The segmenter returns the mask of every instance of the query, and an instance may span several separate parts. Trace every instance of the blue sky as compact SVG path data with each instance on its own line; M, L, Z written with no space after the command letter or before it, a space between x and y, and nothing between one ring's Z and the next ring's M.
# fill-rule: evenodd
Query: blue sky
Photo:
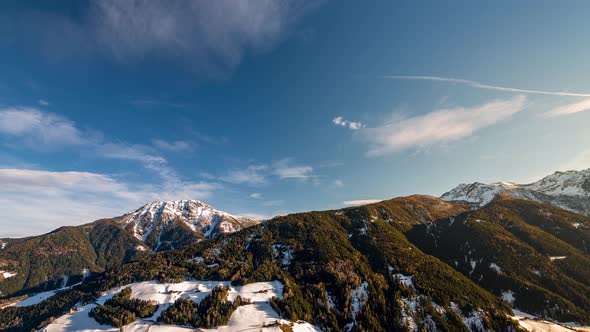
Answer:
M556 170L590 168L590 72L587 15L590 5L587 1L501 1L486 3L467 1L377 1L368 6L355 1L149 1L124 2L100 1L3 1L0 9L0 237L39 234L63 225L73 225L128 212L151 200L199 199L231 213L265 218L287 212L336 208L364 200L383 199L416 193L439 195L462 182L533 181Z

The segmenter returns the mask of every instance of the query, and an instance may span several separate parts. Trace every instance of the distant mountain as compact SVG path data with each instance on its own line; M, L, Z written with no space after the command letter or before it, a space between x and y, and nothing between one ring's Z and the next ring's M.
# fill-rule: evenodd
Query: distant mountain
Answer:
M79 226L62 227L47 234L19 239L0 239L0 295L7 295L26 290L30 291L55 288L79 282L86 272L102 272L119 266L123 263L133 261L157 251L166 250L239 230L260 223L256 220L232 215L215 209L209 205L195 200L183 200L184 201L153 202L122 216L108 219L103 219L87 224Z
M450 191L442 195L441 198L448 201L460 202L464 202L478 208L487 204L500 194L508 195L512 197L541 202L557 206L561 208L586 215L590 215L590 169L579 171L556 172L538 181L528 184L519 184L508 182L498 182L490 184L486 184L477 182L469 184L461 184Z
M202 202L194 200L182 200L178 201L158 201L147 204L132 212L112 220L122 227L136 238L155 251L167 249L199 239L216 237L220 234L231 233L259 222L245 217L236 216L217 210L211 206Z

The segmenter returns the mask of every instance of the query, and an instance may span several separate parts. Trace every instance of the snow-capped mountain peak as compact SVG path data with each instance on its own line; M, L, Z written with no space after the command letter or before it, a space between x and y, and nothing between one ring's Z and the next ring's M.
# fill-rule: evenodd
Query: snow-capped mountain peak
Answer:
M590 215L590 169L579 171L556 172L547 176L540 180L529 184L520 184L509 182L498 182L487 184L477 182L469 184L461 184L450 191L442 195L441 198L448 201L459 201L468 203L476 207L480 207L485 205L492 201L499 193L503 193L513 197L537 201L555 205L565 209L584 214Z
M232 215L216 209L208 204L195 200L179 200L175 201L157 201L149 203L119 218L119 223L135 237L147 244L155 250L160 249L166 237L172 237L187 236L183 233L210 238L222 233L230 233L251 225L258 223L258 221L244 217Z
M579 196L586 197L590 196L590 169L579 171L556 172L538 181L528 185L528 189L540 191L548 195L560 195Z

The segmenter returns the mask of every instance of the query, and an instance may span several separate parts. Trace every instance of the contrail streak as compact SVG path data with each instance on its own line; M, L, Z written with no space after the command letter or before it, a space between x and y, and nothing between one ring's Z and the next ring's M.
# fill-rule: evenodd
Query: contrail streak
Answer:
M474 88L490 90L531 94L536 94L560 96L575 97L590 97L590 93L581 93L559 92L524 89L490 85L489 85L474 81L464 79L430 76L412 76L390 75L379 76L384 79L407 80L414 80L435 81L452 83L463 84Z

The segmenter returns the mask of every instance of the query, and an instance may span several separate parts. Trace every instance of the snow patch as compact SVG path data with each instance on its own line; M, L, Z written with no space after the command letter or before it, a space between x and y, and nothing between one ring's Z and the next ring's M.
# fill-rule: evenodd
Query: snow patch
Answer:
M414 285L413 281L412 276L407 276L401 273L394 273L394 269L392 266L388 266L389 271L392 275L394 279L395 280L400 284L410 288L414 289Z
M407 298L402 298L401 301L401 318L400 318L402 325L406 327L410 332L414 332L418 331L418 325L415 320L414 316L416 312L416 308L418 307L418 297L414 297L409 299Z
M194 257L195 258L189 260L188 262L198 264L198 263L202 263L204 262L204 258L201 256L198 256Z
M37 304L42 302L48 298L56 294L59 290L51 290L53 291L48 291L35 294L31 296L30 296L23 300L15 303L12 305L19 307L23 307L32 305Z
M513 304L515 299L514 294L515 293L511 290L506 291L502 292L501 296L503 300L507 302L512 305Z
M356 318L358 314L361 310L366 304L368 300L368 282L364 281L361 285L351 291L350 295L351 299L351 306L352 322L345 325L344 330L347 331L352 331L356 323Z
M527 313L520 311L516 309L513 309L514 315L512 319L517 321L520 326L527 331L534 332L561 332L584 331L590 331L590 326L580 326L576 324L570 323L551 322Z
M91 272L89 268L84 268L82 271L82 273L83 279L88 278L86 277L90 276Z
M294 256L293 257L293 252L291 248L287 245L283 244L276 244L272 245L274 253L275 259L281 259L282 266L289 266Z
M549 256L549 258L551 261L560 260L567 258L567 256Z
M368 284L366 281L351 291L351 297L352 301L351 304L352 314L353 318L357 318L356 317L362 308L366 303L368 299Z
M329 309L335 309L336 307L333 297L328 293L330 292L326 291L325 294L327 300L327 304Z
M497 274L502 275L503 273L502 269L495 263L490 263L489 268L490 266L490 269L494 270Z
M471 332L478 331L485 331L484 327L485 315L484 311L480 309L473 310L466 316L455 302L450 302L451 311L452 310L462 318L463 322Z
M475 260L471 259L470 261L471 271L469 272L470 276L474 271L476 267L477 263Z
M62 290L64 288L66 288L69 278L69 276L68 275L64 275L61 285Z

